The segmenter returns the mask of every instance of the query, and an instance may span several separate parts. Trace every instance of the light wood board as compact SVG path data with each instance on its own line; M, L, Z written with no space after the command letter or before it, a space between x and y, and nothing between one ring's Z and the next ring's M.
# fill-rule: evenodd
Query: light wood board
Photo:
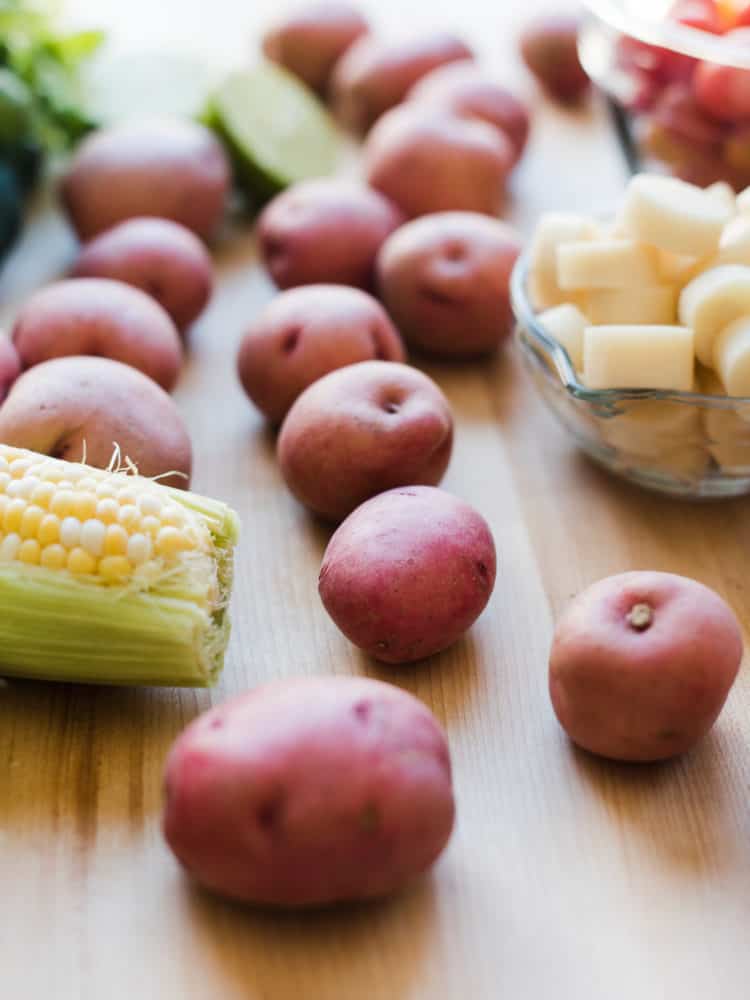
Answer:
M683 760L657 767L609 766L572 749L555 723L546 692L546 662L553 620L569 598L590 581L621 570L651 567L693 575L724 594L746 629L750 623L747 574L750 528L748 501L695 505L659 498L618 483L577 456L535 397L512 351L485 365L428 368L452 402L457 422L455 454L444 486L472 502L489 520L497 541L500 573L490 606L466 639L445 653L410 669L380 670L350 646L330 623L317 598L316 578L327 535L287 495L275 464L273 439L242 395L233 370L242 328L273 293L257 264L250 229L228 237L216 251L220 282L213 304L192 332L189 363L176 395L192 430L196 458L194 488L228 500L242 516L232 641L225 672L215 691L127 690L13 683L0 690L0 996L9 1000L461 1000L746 1000L750 987L750 677L743 671L714 734ZM166 849L159 831L162 764L171 742L186 723L208 705L265 680L301 673L365 673L395 681L425 700L448 729L459 812L456 833L433 875L393 901L323 913L284 916L234 906L193 890ZM554 207L606 208L622 185L623 169L600 108L580 115L556 111L536 97L512 53L520 20L543 3L381 2L368 4L379 23L404 29L456 25L475 43L497 74L532 95L537 119L529 153L514 182L510 214L527 233L539 211ZM201 44L226 66L237 61L277 4L233 1L79 2L73 13L112 24L126 42ZM0 283L1 318L7 322L23 294L65 268L74 246L59 216L43 206Z

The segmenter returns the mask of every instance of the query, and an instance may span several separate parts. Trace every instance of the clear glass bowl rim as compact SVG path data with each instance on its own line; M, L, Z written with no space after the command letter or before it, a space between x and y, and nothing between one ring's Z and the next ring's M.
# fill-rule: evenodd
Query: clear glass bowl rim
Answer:
M552 361L563 388L574 398L606 410L614 408L621 402L636 400L653 400L670 401L716 409L733 410L740 406L750 406L750 396L733 396L641 388L595 390L589 389L579 381L573 365L565 348L544 330L531 303L527 290L530 267L530 255L528 250L520 255L513 269L510 286L512 307L518 327L525 332L530 341Z
M640 17L630 9L627 0L583 0L583 5L586 10L613 29L645 43L665 48L702 60L743 69L750 69L750 47L733 44L727 36L716 35L672 21L666 18L652 19Z

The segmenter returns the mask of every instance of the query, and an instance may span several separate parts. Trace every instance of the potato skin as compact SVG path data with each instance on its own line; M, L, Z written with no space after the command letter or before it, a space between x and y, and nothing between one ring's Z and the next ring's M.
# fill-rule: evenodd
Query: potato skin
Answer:
M500 213L503 204L506 181L513 164L514 152L510 141L504 134L484 121L465 119L437 109L426 109L415 102L390 110L380 119L367 138L364 149L364 168L367 181L397 205L408 218L435 212L453 210L473 211L493 215Z
M455 61L473 58L472 50L460 39L446 32L398 42L383 41L373 36L364 36L352 45L335 66L331 82L331 94L334 111L345 124L356 131L366 132L382 114L402 102L413 85L422 77L439 66Z
M17 351L8 336L0 333L0 404L5 399L11 387L20 374L21 366Z
M521 249L520 237L510 226L481 214L466 212L433 213L408 223L385 241L378 257L377 267L379 292L386 309L409 345L437 357L463 359L481 356L494 350L509 337L512 329L512 313L509 290L510 275Z
M522 101L500 84L488 77L474 61L461 61L442 66L423 77L409 92L407 100L419 102L425 106L440 107L458 116L482 120L496 127L510 139L513 147L513 166L521 158L527 143L530 126L529 112Z
M104 358L76 356L54 359L35 366L20 376L0 410L0 439L3 443L72 461L81 461L85 453L87 464L100 468L108 467L117 443L123 458L130 457L143 476L150 477L173 471L179 474L159 480L171 486L188 488L191 470L191 443L184 421L172 398L151 379L130 366Z
M297 398L307 387L329 372L358 362L376 359L400 362L405 360L405 352L399 335L381 305L364 291L335 285L309 285L280 293L252 322L241 342L238 358L238 373L247 395L272 423L279 423Z
M99 277L119 280L138 288L150 295L168 312L178 329L183 331L199 316L209 301L213 285L213 264L204 244L187 228L170 220L150 217L141 217L124 221L105 231L83 246L71 272L72 277Z
M362 185L334 180L321 179L298 183L281 193L267 205L259 220L259 247L264 262L275 284L283 289L305 284L330 283L349 285L367 290L372 288L376 255L383 242L404 220L402 213L383 195Z
M430 867L449 840L454 820L450 759L444 734L425 704L394 686L364 677L306 677L269 684L215 707L198 718L180 735L167 760L163 828L168 844L191 876L214 892L252 903L288 907L314 906L379 897L396 891Z
M166 218L182 224L205 240L211 239L222 220L231 180L229 162L218 140L205 126L184 119L154 118L127 122L93 133L80 144L61 183L60 192L64 206L79 237L85 241L125 219L143 216Z
M326 610L347 638L379 661L395 664L419 660L447 648L469 628L487 604L495 583L496 561L494 541L486 521L470 505L439 489L412 485L384 493L361 505L335 532L325 552L319 578L319 592Z
M687 751L707 733L719 715L740 666L743 648L741 631L732 610L714 591L691 579L668 573L637 571L602 579L578 595L563 613L555 630L549 665L549 690L556 716L572 741L593 753L621 761L657 761ZM641 631L628 623L628 613L639 603L652 608L652 623Z
M345 2L330 2L315 3L292 13L270 29L264 36L262 46L265 56L281 65L323 97L326 93L334 66L352 44L369 30L368 22L358 10Z
M144 292L122 282L103 278L77 278L59 281L40 289L25 302L17 316L12 335L23 367L27 368L52 358L73 355L91 355L109 357L143 371L167 390L173 387L178 377L183 357L179 335L171 319L158 303Z
M364 500L392 487L414 483L438 484L446 470L452 450L453 422L450 406L440 389L430 378L412 367L391 362L367 361L333 371L308 387L293 404L282 426L276 449L284 481L297 499L326 520L341 521Z

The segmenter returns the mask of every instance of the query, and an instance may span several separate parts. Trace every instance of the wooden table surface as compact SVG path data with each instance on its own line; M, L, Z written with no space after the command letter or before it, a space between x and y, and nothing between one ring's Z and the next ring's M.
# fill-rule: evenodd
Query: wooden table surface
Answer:
M695 576L724 595L748 630L748 501L693 505L652 496L617 482L577 455L535 398L512 351L485 365L427 368L449 396L457 421L455 453L444 485L477 506L493 527L500 559L497 585L489 607L468 636L452 649L415 667L381 670L352 648L329 621L316 595L316 576L327 536L286 493L274 461L273 439L242 395L233 371L241 328L273 294L256 261L252 231L229 236L216 251L220 281L214 301L191 335L190 360L176 395L191 427L196 457L194 487L234 504L242 518L231 645L223 678L214 691L132 690L10 682L0 693L0 996L9 1000L417 1000L635 1000L747 1000L750 984L750 677L742 673L716 729L700 748L677 762L656 767L612 766L572 749L555 722L546 694L546 664L553 619L571 596L596 578L632 568L656 568ZM391 901L321 913L281 915L229 905L190 887L160 836L161 776L166 750L185 724L208 705L268 679L301 673L366 673L399 683L429 704L447 729L454 765L459 824L432 876ZM605 207L622 185L623 169L601 111L566 115L535 97L534 141L514 184L510 214L526 232L545 207ZM238 61L277 3L212 0L209 25L204 2L80 2L73 11L110 23L124 42L200 44L224 66ZM380 24L412 28L459 25L500 76L535 95L512 54L520 5L483 0L370 3ZM55 211L41 210L0 282L3 321L27 292L66 267L73 242ZM544 5L528 0L523 14Z

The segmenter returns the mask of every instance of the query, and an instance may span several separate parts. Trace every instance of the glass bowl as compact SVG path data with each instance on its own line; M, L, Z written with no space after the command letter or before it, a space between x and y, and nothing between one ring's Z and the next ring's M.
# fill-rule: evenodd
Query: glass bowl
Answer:
M676 0L584 0L587 13L579 39L580 58L588 74L610 99L631 169L661 169L701 186L724 180L739 192L750 185L750 79L738 79L737 74L750 76L750 30L745 28L744 36L718 35L679 23L666 17ZM734 82L739 83L733 101L748 102L743 115L727 101Z
M665 494L695 499L729 497L750 493L750 398L644 389L589 390L580 382L566 350L541 327L527 291L528 254L522 255L516 264L511 281L512 304L516 320L516 337L526 369L542 399L579 448L599 464L624 479Z

